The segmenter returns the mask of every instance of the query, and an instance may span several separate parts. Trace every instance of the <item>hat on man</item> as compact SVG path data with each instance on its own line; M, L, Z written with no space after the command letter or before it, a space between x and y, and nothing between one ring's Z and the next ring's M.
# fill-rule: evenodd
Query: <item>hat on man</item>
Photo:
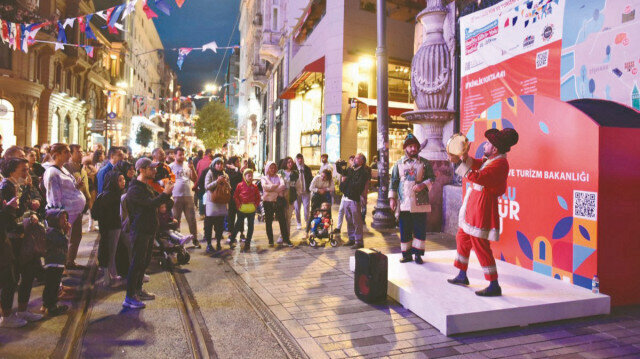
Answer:
M506 153L510 151L511 147L517 143L519 139L519 136L516 130L512 128L506 128L500 131L496 129L490 129L485 132L485 136L493 146L494 146L502 153Z
M138 171L145 168L153 168L157 167L159 163L155 162L152 162L149 158L143 157L136 161L135 167L136 171Z
M409 133L406 137L403 143L403 149L412 144L416 144L419 146L421 145L417 138L411 133Z

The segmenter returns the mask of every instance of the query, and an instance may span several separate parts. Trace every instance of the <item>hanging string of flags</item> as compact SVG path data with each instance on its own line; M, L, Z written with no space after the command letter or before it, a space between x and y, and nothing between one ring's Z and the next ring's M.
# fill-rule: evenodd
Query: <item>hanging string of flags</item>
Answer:
M8 45L11 49L27 52L29 47L37 42L50 43L54 44L56 50L62 49L66 46L71 46L80 47L86 50L89 56L93 56L93 46L68 43L65 30L70 27L72 28L77 24L81 32L85 34L87 39L97 39L91 28L90 23L94 14L106 21L105 28L112 34L117 34L121 31L125 32L124 26L117 21L122 21L135 10L136 5L138 1L142 1L143 5L143 10L148 19L159 17L149 6L146 0L132 0L120 5L119 5L87 15L55 21L50 20L32 24L18 23L11 22L4 19L0 20L0 36L3 43ZM57 41L44 41L35 39L38 32L43 28L54 26L54 30L57 34ZM153 0L156 8L167 15L170 15L171 7L166 0ZM176 4L179 8L184 4L185 0L175 0Z

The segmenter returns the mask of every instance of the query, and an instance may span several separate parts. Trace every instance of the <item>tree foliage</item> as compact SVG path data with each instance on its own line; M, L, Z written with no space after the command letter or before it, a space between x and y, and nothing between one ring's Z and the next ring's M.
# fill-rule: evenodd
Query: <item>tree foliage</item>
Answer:
M196 136L203 142L206 147L211 149L221 148L230 138L234 136L236 132L236 128L230 112L223 103L215 101L211 101L199 111L195 124Z
M136 134L136 143L142 146L143 147L147 147L150 142L151 142L152 138L152 131L148 128L144 126L140 126Z

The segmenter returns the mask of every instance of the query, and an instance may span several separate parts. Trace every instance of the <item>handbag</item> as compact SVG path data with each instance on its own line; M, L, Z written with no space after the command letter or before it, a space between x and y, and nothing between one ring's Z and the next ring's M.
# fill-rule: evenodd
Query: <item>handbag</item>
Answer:
M224 184L218 184L213 191L208 192L210 202L222 204L228 204L231 199L231 188L229 184L225 182Z
M289 204L293 204L297 199L297 190L294 188L296 187L289 187L288 196L288 202Z

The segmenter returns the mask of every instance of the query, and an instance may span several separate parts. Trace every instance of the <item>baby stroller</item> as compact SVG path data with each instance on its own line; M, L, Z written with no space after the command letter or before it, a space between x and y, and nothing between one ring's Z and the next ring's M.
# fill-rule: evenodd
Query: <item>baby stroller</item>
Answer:
M327 239L329 243L332 247L336 247L338 243L333 234L333 220L331 214L331 209L330 204L325 202L321 207L313 212L317 212L312 220L310 221L311 229L308 240L310 247L316 247L320 244L320 240Z
M190 259L190 255L186 250L183 245L191 240L191 236L185 236L174 230L170 230L163 233L159 233L156 237L156 243L160 251L161 257L159 260L161 266L165 267L169 266L174 256L176 264L181 265L187 264Z

